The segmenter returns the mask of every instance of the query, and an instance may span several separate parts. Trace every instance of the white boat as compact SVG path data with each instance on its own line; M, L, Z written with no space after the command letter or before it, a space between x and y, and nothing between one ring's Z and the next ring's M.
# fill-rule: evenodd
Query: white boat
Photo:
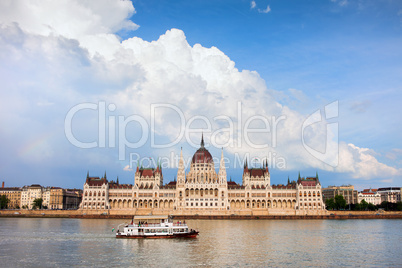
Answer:
M135 216L130 224L122 224L117 227L116 238L195 238L200 233L197 231L189 228L185 221L173 221L166 215L161 216ZM120 230L121 227L124 230Z

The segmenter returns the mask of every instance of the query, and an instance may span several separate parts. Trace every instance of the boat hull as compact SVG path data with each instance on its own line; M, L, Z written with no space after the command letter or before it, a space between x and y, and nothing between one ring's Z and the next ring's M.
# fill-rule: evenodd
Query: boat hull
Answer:
M194 232L182 234L178 234L160 235L156 234L152 235L122 235L116 234L116 238L135 239L159 239L178 238L196 238L199 233L200 232L195 231Z

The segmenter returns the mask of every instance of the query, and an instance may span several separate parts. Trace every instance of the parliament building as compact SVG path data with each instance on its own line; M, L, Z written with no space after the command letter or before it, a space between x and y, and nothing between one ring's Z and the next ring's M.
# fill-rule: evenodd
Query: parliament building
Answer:
M218 172L216 172L212 156L204 146L204 142L202 137L200 148L195 153L192 158L190 169L186 174L182 152L181 152L176 180L163 185L163 178L162 169L159 165L155 168L147 168L137 167L133 184L121 184L117 181L108 181L105 174L103 178L87 176L84 186L82 202L80 206L82 210L113 213L117 214L146 215L151 214L196 215L318 215L326 213L322 197L321 185L317 176L304 178L299 177L297 181L288 181L287 185L271 185L269 168L265 161L260 168L249 168L247 161L243 168L242 185L227 179L223 150L222 153Z

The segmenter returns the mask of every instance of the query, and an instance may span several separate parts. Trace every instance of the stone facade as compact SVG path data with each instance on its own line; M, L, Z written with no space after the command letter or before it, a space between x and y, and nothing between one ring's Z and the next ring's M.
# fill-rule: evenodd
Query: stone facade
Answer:
M134 214L145 214L149 213L162 214L189 215L259 215L280 214L289 215L322 214L326 212L322 198L321 187L318 177L300 178L296 181L290 182L286 185L270 185L270 173L266 162L259 168L249 168L246 162L244 166L242 185L227 180L226 168L222 151L218 173L215 169L212 156L205 147L202 138L201 145L192 158L189 172L186 175L182 151L181 152L176 180L163 185L162 169L159 165L155 168L137 168L133 185L107 181L106 175L102 178L88 176L84 187L83 198L80 208L87 210L96 209L130 211Z
M324 198L324 202L328 199L333 198L337 195L342 195L346 201L347 204L357 204L358 202L358 194L357 190L354 190L354 186L350 185L343 185L341 186L331 186L322 189L323 197Z
M21 189L17 187L4 187L4 184L2 188L0 188L0 196L3 195L5 195L8 200L9 198L9 202L7 206L8 209L15 209L20 208L21 194Z
M32 209L33 205L33 201L36 199L40 198L44 199L42 204L47 206L48 204L48 198L46 203L45 201L45 197L46 199L47 195L43 196L44 191L45 193L45 188L40 185L36 184L34 184L30 186L26 186L22 187L21 196L21 203L20 208L25 208Z
M394 203L401 202L401 194L402 188L400 187L388 187L384 188L380 188L376 191L381 195L381 202L383 202L385 201Z
M377 189L364 189L363 191L358 194L358 203L361 203L362 200L364 200L368 203L371 203L375 205L380 205L381 203L381 194L377 192Z
M80 206L81 209L110 209L109 200L109 184L106 177L106 172L104 178L94 177L89 177L89 173L88 173L86 181L84 185L83 194L82 200Z

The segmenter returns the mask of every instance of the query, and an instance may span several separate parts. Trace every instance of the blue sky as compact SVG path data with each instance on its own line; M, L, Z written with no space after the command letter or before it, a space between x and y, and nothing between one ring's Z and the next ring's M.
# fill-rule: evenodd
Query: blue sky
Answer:
M115 104L116 111L107 110L106 115L111 117L138 115L148 120L151 104L160 103L174 104L189 118L202 115L212 121L215 116L224 115L236 120L236 104L241 100L245 119L253 115L262 115L269 119L283 115L287 118L280 127L278 144L262 150L243 145L224 146L224 153L232 162L236 154L262 157L274 152L286 161L286 168L271 166L271 183L285 183L288 176L296 180L299 170L303 176L313 176L318 172L323 185L354 184L358 189L401 185L402 167L401 117L400 110L402 94L402 6L401 1L327 1L104 1L83 4L79 1L41 2L3 1L0 13L0 62L1 94L0 137L3 141L0 171L0 178L9 186L21 186L34 183L66 187L82 187L88 169L93 176L101 176L107 170L109 179L119 176L120 182L134 183L127 156L119 161L119 148L77 148L66 138L64 120L70 109L86 101L97 105L102 101ZM309 115L338 100L338 116L308 129L305 141L314 148L323 148L326 123L338 123L337 139L332 139L331 148L339 143L339 164L335 167L311 156L301 145L301 124ZM153 148L149 140L139 148L127 148L126 153L138 153L144 158L166 157L172 152L178 155L182 146L185 157L191 157L197 148L183 138L179 143L164 149ZM74 115L73 133L81 140L89 142L98 139L97 112L88 110ZM157 118L156 140L164 143L174 140L178 132L176 115L167 113ZM125 130L126 139L133 141L141 138L140 124L132 123ZM241 182L241 169L228 165L228 177ZM211 141L213 132L223 128L225 124L212 123L212 132L205 131L206 140ZM173 166L164 169L165 183L174 178L176 170ZM256 135L254 142L272 144L272 140L263 135ZM220 157L220 145L207 147L215 157ZM200 133L191 136L194 143L199 143ZM196 121L195 126L204 128L205 124Z

